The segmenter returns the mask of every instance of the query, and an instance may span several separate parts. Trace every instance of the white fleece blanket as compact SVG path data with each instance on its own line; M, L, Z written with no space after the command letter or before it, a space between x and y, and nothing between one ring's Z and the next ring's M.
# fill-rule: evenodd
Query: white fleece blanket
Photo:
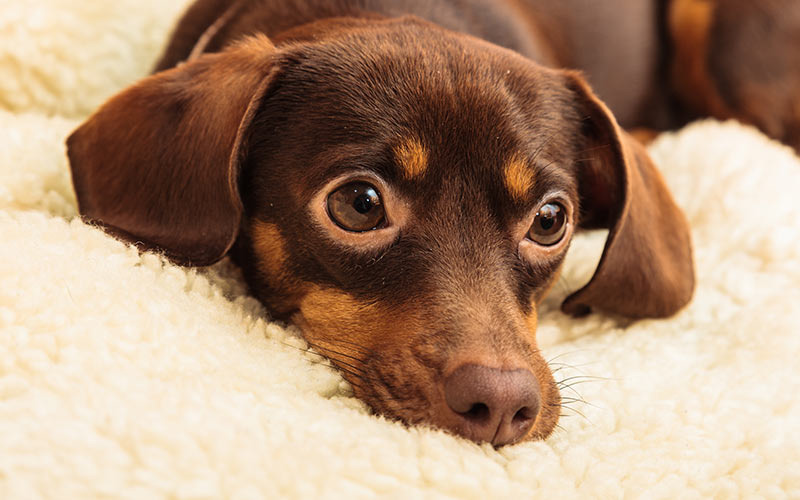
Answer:
M202 271L174 267L153 254L141 254L78 220L63 144L64 137L107 96L147 72L184 2L153 0L31 0L0 3L0 499L73 498L209 499L414 497L419 498L800 498L800 161L791 151L736 123L704 122L658 140L651 149L693 227L699 281L695 300L670 320L632 322L596 314L579 321L558 312L558 300L589 277L603 241L602 233L582 236L571 253L565 279L545 305L539 337L558 379L567 381L563 396L586 400L569 404L557 432L547 440L493 450L430 429L410 428L372 416L322 358L306 352L296 330L271 323L261 305L248 294L235 268L226 262Z

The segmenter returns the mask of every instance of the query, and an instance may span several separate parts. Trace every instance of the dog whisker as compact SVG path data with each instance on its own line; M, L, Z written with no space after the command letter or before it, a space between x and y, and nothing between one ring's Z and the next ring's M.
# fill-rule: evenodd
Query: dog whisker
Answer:
M602 408L589 402L581 398L563 397L561 399L562 403L561 406L568 407L572 404L576 404L576 403L585 405L590 406L597 409L601 409Z
M588 404L585 400L581 398L562 396L561 399L562 404L567 404L577 402L581 403Z
M568 406L563 406L561 407L565 409L571 411L585 419L587 422L591 423L591 421L585 414L574 408L572 408ZM562 416L569 416L569 414L565 415L562 414Z
M379 400L383 403L388 402L408 402L408 399L404 398L400 398L389 395L381 395ZM365 386L360 384L354 383L348 381L352 386L356 387L365 392L377 397L372 389L374 389L372 385ZM414 411L419 409L419 407L409 406L410 407L388 408L384 408L384 410L389 411Z
M309 345L324 354L331 353L341 357L345 357L363 365L364 361L361 359L346 353L341 352L337 350L325 347L321 345L309 342Z
M419 408L415 406L402 406L404 407L391 408L387 408L388 411L395 412L400 412L407 411L411 412L419 410ZM402 401L397 399L396 399L393 401ZM395 418L400 418L398 417L392 417Z
M370 382L366 376L362 373L349 369L343 366L333 366L332 368L338 371L351 376L355 378L364 382ZM346 379L347 382L357 387L362 387L355 384L354 385L351 381Z
M318 352L308 348L304 348L298 347L288 343L280 341L280 344L304 353L320 356L321 354ZM320 362L318 361L311 361L315 364L325 364L325 361Z
M615 380L611 378L589 375L574 375L561 380L556 382L559 384L563 384L567 382L572 380L595 381L608 381Z
M369 376L364 370L360 368L343 361L331 356L330 358L333 363L334 368L354 376L358 376L361 380L367 381L371 381Z
M310 343L308 344L318 350L316 351L309 349L305 349L282 342L282 344L302 352L311 354L322 355L325 359L322 361L312 361L313 363L328 367L333 369L342 371L365 381L370 382L365 377L363 369L355 366L329 355L329 352L333 352L335 354L341 354L334 351L318 352L317 351L323 351L325 350ZM339 365L350 367L350 369L345 368ZM336 364L333 363L335 360Z
M570 368L575 370L583 374L587 374L581 368L591 365L595 363L585 363L577 365L568 364L568 363L559 362L557 363L547 363L551 366L559 366L559 369L566 368Z
M580 398L583 399L583 396L574 388L570 385L567 385L562 387L558 387L559 392L564 392L562 391L568 390L572 392Z
M377 396L374 390L376 383L375 384L376 379L365 374L358 374L346 369L339 368L339 370L356 378L359 382L348 380L346 380L350 385L363 391ZM407 398L401 398L395 397L389 394L380 395L380 401L408 401ZM413 406L408 408L400 408L402 409L411 410L415 409Z
M564 352L553 357L546 361L548 365L553 363L552 362L565 356L573 355L573 354L590 351L588 350L590 349L576 349L578 350L568 351Z
M323 341L318 340L317 342L322 342L333 345L340 344L349 346L361 351L362 353L367 354L374 355L378 355L378 353L371 349L354 342L343 339L326 339Z

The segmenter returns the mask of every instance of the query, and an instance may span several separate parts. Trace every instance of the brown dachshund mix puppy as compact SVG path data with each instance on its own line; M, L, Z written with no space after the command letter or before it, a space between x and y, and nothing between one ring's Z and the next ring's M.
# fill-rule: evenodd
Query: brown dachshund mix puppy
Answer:
M185 265L207 266L230 254L242 268L253 291L277 317L297 323L309 343L333 361L360 397L378 413L410 423L434 425L474 440L501 444L549 436L557 422L560 401L554 380L536 345L537 305L555 281L574 232L580 228L608 228L603 258L590 282L565 300L562 310L578 316L593 308L630 317L666 317L689 302L694 284L688 226L643 147L629 137L579 73L555 68L580 67L626 125L656 126L672 98L660 83L669 14L664 5L639 0L396 0L198 0L184 15L155 74L112 98L67 140L80 213L119 237ZM729 110L740 110L738 87L723 84L718 98ZM697 75L712 93L703 63ZM682 30L695 17L674 22ZM706 29L691 32L712 41ZM789 120L778 121L790 137Z

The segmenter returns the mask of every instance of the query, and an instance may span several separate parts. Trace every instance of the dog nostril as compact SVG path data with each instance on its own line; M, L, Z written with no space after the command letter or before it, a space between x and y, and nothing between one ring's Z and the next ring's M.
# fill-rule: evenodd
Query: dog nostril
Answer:
M460 414L470 420L477 422L485 421L490 418L490 411L487 405L482 403L476 403L466 412Z
M514 415L512 419L512 423L516 425L521 425L533 420L538 412L529 407L523 407L517 411Z

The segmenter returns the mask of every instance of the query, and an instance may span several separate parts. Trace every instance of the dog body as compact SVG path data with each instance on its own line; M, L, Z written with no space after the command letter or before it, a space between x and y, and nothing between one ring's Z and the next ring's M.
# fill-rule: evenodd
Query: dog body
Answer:
M534 0L299 0L199 0L185 13L153 75L112 98L68 139L68 150L81 213L115 235L185 265L208 265L229 254L242 268L250 287L276 317L297 323L308 343L331 359L361 398L379 413L409 423L436 425L471 439L500 445L549 435L557 423L560 399L552 375L536 346L537 305L556 280L573 233L584 227L610 230L602 260L590 282L567 298L562 310L579 316L594 308L631 317L665 317L683 307L692 295L694 279L688 226L643 147L624 132L581 74L560 67L581 67L624 124L656 126L673 120L660 74L668 67L659 23L666 5L648 1Z

